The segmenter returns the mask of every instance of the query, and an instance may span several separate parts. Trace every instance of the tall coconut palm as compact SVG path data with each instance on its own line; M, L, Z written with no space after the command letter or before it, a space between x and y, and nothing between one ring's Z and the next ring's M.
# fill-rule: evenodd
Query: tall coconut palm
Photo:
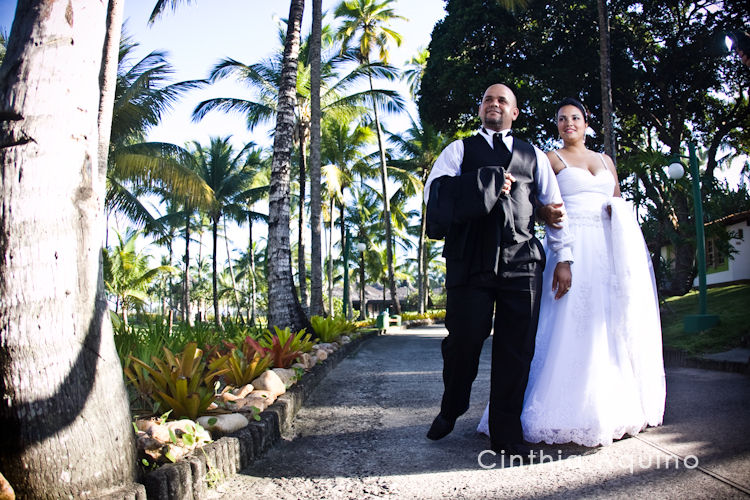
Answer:
M335 10L336 17L343 20L339 33L346 46L358 34L358 58L364 63L369 64L372 51L377 49L379 60L387 64L389 53L388 49L391 42L401 45L401 35L386 26L389 22L404 18L396 14L390 6L394 0L384 0L380 3L375 0L344 0ZM401 312L400 304L397 296L394 266L393 260L392 233L390 221L390 210L387 180L388 176L385 149L376 103L373 98L372 103L373 115L377 134L380 157L380 169L384 210L387 264L391 296L397 315ZM373 90L372 72L369 76L370 89Z
M412 119L410 128L401 135L391 135L390 140L395 146L396 151L402 156L401 160L393 163L416 174L423 186L425 183L431 168L442 150L447 146L451 139L440 133L428 124L422 127ZM419 312L423 314L427 300L427 272L428 262L426 258L426 218L425 214L426 208L422 199L420 203L421 210L417 265L419 271L418 278L419 301L418 308Z
M373 98L380 107L389 111L396 111L404 109L404 101L395 91L386 89L355 90L360 81L373 75L391 79L395 78L394 69L382 64L357 65L341 76L335 71L338 66L353 61L353 52L335 50L328 25L322 29L326 57L320 65L321 89L320 105L322 113L347 122L361 114L366 106ZM254 91L253 99L229 98L212 98L199 103L193 114L194 120L199 120L208 113L214 110L245 115L249 128L268 122L276 116L278 105L278 89L281 77L283 51L279 51L274 56L259 63L249 65L232 59L224 59L215 65L210 74L210 81L216 81L226 78L235 78ZM303 227L305 210L307 150L307 141L311 138L312 68L309 61L312 37L301 45L297 75L294 134L299 153L299 185L300 189L298 231L298 276L306 276ZM322 295L322 291L316 288L321 281L314 271L315 289L313 293L316 302ZM306 304L306 281L300 279L300 293L303 304ZM311 191L311 197L318 197L320 193L319 187ZM319 219L318 208L311 208L313 216ZM286 35L280 34L280 41L283 47ZM313 228L320 222L313 222Z
M274 138L272 168L269 198L268 257L268 322L269 326L289 327L296 331L305 328L312 328L300 305L295 291L291 266L291 253L289 239L289 214L291 153L294 131L294 111L296 99L297 66L299 53L301 25L304 6L304 0L291 0L289 18L282 65L281 81L278 93L278 105Z
M331 254L333 234L332 230L334 223L334 206L337 201L343 214L344 208L344 191L352 181L352 176L350 172L357 172L361 174L370 170L369 165L364 159L363 148L375 142L375 132L369 127L358 125L352 127L349 123L331 119L324 122L323 134L321 146L321 158L327 165L323 170L330 202L329 219L331 229L329 244L329 310L332 306L332 295L331 291L333 271L332 267L333 259ZM340 227L341 231L342 253L343 258L343 242L346 229L343 222ZM341 216L340 221L345 220ZM333 314L332 310L328 311Z
M321 229L321 157L320 153L321 143L321 104L320 100L321 86L322 13L322 0L312 0L312 25L310 37L309 62L311 67L310 88L310 105L311 109L310 130L311 149L310 160L310 173L311 193L310 197L311 255L311 293L310 314L319 316L323 316L322 285L322 252Z
M216 326L222 329L217 283L218 226L222 216L229 206L236 203L237 198L241 198L244 192L249 189L249 185L252 179L252 173L245 168L248 154L255 144L250 142L237 153L234 149L228 138L211 137L209 147L204 147L194 141L193 150L197 172L213 193L213 201L208 213L211 221L213 252L212 278L213 301Z
M170 144L142 142L148 130L159 123L163 114L185 93L202 85L203 81L189 81L166 84L173 70L164 53L155 51L132 64L130 56L139 45L125 34L120 44L119 61L111 133L109 163L107 171L107 194L105 202L108 211L118 211L125 214L134 223L145 226L151 231L162 229L137 196L145 191L166 190L174 196L187 199L196 204L205 203L211 195L197 176L172 153L177 147ZM129 185L138 187L135 191L128 189Z
M415 56L412 57L406 64L406 68L403 72L402 77L406 82L408 84L410 93L413 99L417 99L421 85L422 78L429 58L429 49L425 48L420 48Z

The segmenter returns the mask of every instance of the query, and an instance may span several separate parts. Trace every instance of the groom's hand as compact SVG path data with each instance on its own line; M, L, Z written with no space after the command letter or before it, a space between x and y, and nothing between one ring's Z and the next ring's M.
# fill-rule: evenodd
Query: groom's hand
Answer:
M511 174L507 172L505 172L504 177L504 183L502 188L501 189L501 194L505 195L509 195L512 187L512 183L516 181L515 177Z
M569 290L572 284L572 274L569 262L565 261L566 262L558 262L554 271L553 277L552 288L555 292L555 300L559 299L565 295Z

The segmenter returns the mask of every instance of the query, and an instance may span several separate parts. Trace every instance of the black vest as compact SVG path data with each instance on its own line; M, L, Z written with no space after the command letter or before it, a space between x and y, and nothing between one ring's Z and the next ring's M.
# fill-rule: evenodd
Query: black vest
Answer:
M473 172L484 166L502 166L516 178L509 197L502 197L488 215L462 224L452 224L447 235L443 254L446 259L446 287L468 284L493 284L500 277L527 276L534 272L536 264L544 265L545 258L541 243L534 236L537 162L534 148L528 143L517 138L513 138L513 151L508 165L500 165L500 156L480 134L463 139L464 152L461 173Z

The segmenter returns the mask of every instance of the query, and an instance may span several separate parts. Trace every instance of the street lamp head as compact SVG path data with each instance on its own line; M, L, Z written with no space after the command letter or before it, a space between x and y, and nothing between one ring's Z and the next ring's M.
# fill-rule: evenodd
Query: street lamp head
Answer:
M675 180L682 178L684 176L685 170L682 164L678 161L674 160L667 168L667 175L670 179Z

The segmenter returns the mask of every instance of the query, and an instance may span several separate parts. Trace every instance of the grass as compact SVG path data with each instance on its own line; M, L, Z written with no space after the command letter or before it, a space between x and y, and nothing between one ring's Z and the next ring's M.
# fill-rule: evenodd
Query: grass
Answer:
M711 329L697 333L686 333L683 329L683 319L685 314L698 314L698 291L692 291L683 296L668 298L662 306L661 317L663 341L665 347L675 348L694 354L715 353L746 345L750 334L750 284L735 284L733 285L715 287L707 289L707 313L719 315L720 323Z

